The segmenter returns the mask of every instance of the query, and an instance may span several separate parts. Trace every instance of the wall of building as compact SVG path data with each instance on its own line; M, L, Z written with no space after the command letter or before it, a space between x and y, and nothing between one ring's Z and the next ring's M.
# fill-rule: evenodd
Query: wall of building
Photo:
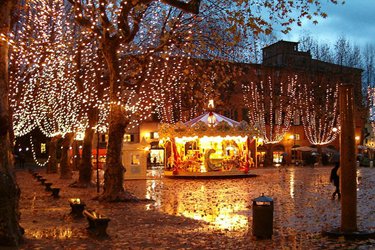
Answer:
M245 104L243 98L242 84L251 81L257 81L264 80L268 75L272 76L276 84L289 76L299 75L299 84L309 84L313 81L321 81L325 84L349 83L354 85L355 93L355 132L358 144L363 141L363 130L365 123L367 110L365 110L362 103L361 84L361 76L362 70L354 68L345 67L312 59L310 52L298 51L298 43L282 41L280 41L263 49L264 60L262 64L249 64L227 63L227 74L231 80L228 85L229 90L221 89L222 95L222 104L215 108L217 112L238 121L244 120L248 120ZM293 146L312 146L305 134L304 129L301 123L294 123L284 138L280 143L283 147L289 161L291 161L292 149ZM153 122L150 120L141 125L135 133L139 135L139 141L144 141L150 143L151 133L157 131L158 122ZM339 149L339 137L328 145L332 148ZM291 139L291 135L296 135L297 139Z

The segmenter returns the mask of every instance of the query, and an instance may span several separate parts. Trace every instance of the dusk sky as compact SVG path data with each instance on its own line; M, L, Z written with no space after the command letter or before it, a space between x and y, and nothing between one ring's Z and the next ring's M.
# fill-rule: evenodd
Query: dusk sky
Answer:
M302 27L294 26L290 34L281 36L283 40L297 41L301 34L309 33L320 42L334 43L340 35L345 37L353 43L362 47L363 46L369 43L375 45L375 0L347 0L344 5L340 4L335 5L327 2L327 0L323 0L321 1L325 11L329 16L325 19L319 19L319 23L315 25L310 21L304 21Z

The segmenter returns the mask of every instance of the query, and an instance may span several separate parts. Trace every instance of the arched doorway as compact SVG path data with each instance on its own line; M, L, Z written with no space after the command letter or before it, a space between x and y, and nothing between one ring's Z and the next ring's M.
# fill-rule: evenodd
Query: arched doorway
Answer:
M292 145L291 156L291 163L297 165L299 165L299 161L302 160L301 157L298 157L298 151L294 149L301 147L299 146L301 145L294 145L293 147Z
M281 164L283 160L283 157L285 160L286 154L285 149L283 145L279 144L277 144L272 148L273 154L273 163L276 164Z
M256 151L257 155L256 154L258 166L256 166L256 167L260 166L258 167L263 167L264 165L265 155L267 150L265 146L263 145L259 145L261 146L258 146Z

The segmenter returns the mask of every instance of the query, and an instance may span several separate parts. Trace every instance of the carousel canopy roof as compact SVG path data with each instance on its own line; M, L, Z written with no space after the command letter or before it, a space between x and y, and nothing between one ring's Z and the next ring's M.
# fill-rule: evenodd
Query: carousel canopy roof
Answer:
M206 124L211 126L212 125L214 126L218 124L219 122L224 121L230 125L230 126L235 127L233 126L238 126L240 123L236 121L224 116L214 112L207 112L191 120L184 123L187 126L192 127L198 123L199 122L203 122Z
M250 127L249 124L244 121L238 122L214 112L210 111L199 116L185 123L179 122L175 124L159 124L159 136L162 138L171 137L169 138L182 137L192 137L196 136L200 137L207 136L213 137L214 136L254 136L258 134L258 131L254 128Z

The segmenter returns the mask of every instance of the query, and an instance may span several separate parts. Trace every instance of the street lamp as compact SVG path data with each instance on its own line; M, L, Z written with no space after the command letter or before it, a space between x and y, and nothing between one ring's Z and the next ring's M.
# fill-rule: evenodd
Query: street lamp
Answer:
M97 137L97 141L96 158L96 166L97 188L97 193L101 192L100 191L99 176L99 135L100 137L98 127L97 125L96 129Z
M293 140L293 145L291 151L291 162L294 163L295 163L297 157L296 156L297 152L294 150L293 150L295 146L296 138L295 134L291 134L289 137L290 140Z
M80 148L79 149L80 145L77 149L77 143L80 144L77 142L82 142L84 140L84 136L85 136L84 132L80 131L76 132L74 140L74 148L72 148L72 151L74 156L73 158L75 171L76 170L78 169L77 166L78 161L80 161L81 156L79 152Z
M95 128L97 136L97 140L96 157L96 169L97 187L97 193L101 192L100 191L99 173L99 148L100 134L100 130L104 132L106 131L106 129L104 125L100 125L98 124Z

